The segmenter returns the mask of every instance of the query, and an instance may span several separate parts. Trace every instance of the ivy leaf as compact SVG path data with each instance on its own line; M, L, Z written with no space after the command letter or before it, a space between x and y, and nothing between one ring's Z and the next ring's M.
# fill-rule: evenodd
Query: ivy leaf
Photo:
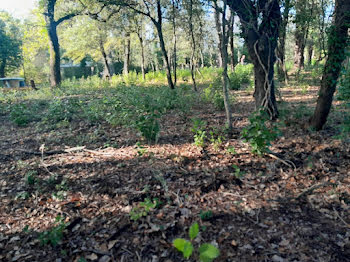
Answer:
M189 230L189 236L191 240L191 241L198 235L199 231L199 227L198 223L194 223L193 226L192 224Z
M201 245L199 249L200 257L200 261L203 262L211 262L220 255L220 251L214 246L210 244L206 243L206 244Z

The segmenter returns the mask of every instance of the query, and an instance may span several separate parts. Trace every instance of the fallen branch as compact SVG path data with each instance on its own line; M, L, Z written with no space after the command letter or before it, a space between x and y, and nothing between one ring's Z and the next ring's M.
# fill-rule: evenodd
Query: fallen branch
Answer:
M62 150L44 151L38 152L25 150L23 149L16 149L16 150L27 154L39 156L46 155L55 155L59 154L70 153L83 150L85 149L85 146L80 146L82 147L77 147L69 148Z
M294 169L295 170L297 169L295 165L292 161L288 160L284 160L275 154L273 153L269 153L266 155L270 156L270 157L280 161L281 162L287 166Z
M307 195L309 195L315 190L319 188L331 185L333 185L335 184L328 181L325 182L321 183L320 183L312 186L308 188L301 193L296 197L293 199L298 200L303 197Z

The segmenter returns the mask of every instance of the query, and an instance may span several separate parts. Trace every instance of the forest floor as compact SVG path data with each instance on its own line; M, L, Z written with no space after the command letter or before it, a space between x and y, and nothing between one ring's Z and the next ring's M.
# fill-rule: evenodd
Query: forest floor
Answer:
M200 226L200 235L193 241L196 249L200 243L211 243L219 248L221 255L214 261L342 261L350 261L350 145L335 137L343 117L340 104L335 103L339 109L333 111L324 130L320 132L310 131L304 124L314 109L318 87L292 86L279 89L283 100L279 106L284 117L280 120L282 135L269 147L279 158L270 155L258 156L251 154L249 146L240 137L241 129L248 124L248 117L254 108L252 91L234 91L236 98L233 110L234 120L233 136L214 146L208 142L202 149L193 144L192 118L199 118L207 122L209 130L222 130L226 115L209 104L197 103L186 118L172 111L162 119L159 141L153 145L135 145L140 137L131 129L104 125L98 127L81 122L73 122L71 126L49 131L33 125L19 128L10 122L7 115L0 115L0 261L112 261L173 262L184 261L181 254L172 245L173 240L180 237L188 239L188 228L197 221ZM195 252L189 261L197 261L199 255Z

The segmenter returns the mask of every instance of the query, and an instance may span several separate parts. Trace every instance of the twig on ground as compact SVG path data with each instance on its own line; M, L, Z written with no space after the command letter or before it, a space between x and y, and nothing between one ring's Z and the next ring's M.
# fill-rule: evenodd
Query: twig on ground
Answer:
M340 215L338 211L333 207L333 209L336 215L340 220L340 221L344 223L344 225L348 227L349 228L350 228L350 224L345 221Z
M292 161L288 160L284 160L276 155L277 154L271 153L266 154L269 156L270 156L270 157L280 161L281 162L287 166L294 169L295 170L297 169L295 165Z

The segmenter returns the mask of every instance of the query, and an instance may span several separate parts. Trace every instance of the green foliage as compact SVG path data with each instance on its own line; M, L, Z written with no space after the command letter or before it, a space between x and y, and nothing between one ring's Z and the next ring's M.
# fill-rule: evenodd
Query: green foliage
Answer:
M40 241L42 245L46 245L49 244L53 246L54 247L56 247L61 241L62 240L64 231L67 225L64 221L64 218L60 216L58 216L57 215L55 223L57 225L47 231L40 233L39 238Z
M235 147L231 146L230 145L227 149L227 152L233 155L236 154L237 154Z
M217 75L214 79L212 83L208 87L203 90L203 94L202 96L204 100L213 104L219 110L223 110L225 109L224 98L222 88L222 79L221 75Z
M30 112L26 104L14 104L16 105L12 106L10 114L10 120L17 125L22 127L27 126L30 121L31 121L31 117Z
M201 211L200 214L200 218L202 221L206 221L211 219L213 216L213 212L210 210L206 211Z
M346 71L346 69L343 70L339 83L338 94L337 96L338 100L345 101L350 101L350 65L349 67Z
M209 140L215 150L219 150L219 147L222 145L224 137L218 134L218 130L214 130L209 132L210 134L210 138Z
M263 110L258 110L252 114L249 118L249 125L243 129L241 134L245 141L245 142L249 143L251 147L252 153L256 154L261 155L269 151L269 147L272 141L278 137L279 131L276 125L271 123L270 128L266 124L269 119L268 114Z
M37 184L38 180L36 176L37 176L37 172L35 171L31 171L27 173L25 179L26 177L26 183L31 186L33 186L36 182Z
M11 72L15 69L20 66L22 57L21 47L22 45L21 35L21 31L19 27L20 21L11 17L8 13L4 11L0 11L0 40L1 38L0 45L0 77L7 74L7 73Z
M231 166L235 169L233 170L235 170L234 175L236 178L242 178L244 174L240 169L238 166L234 165Z
M205 139L207 138L205 129L207 124L206 122L200 119L196 118L195 118L191 121L193 122L193 126L191 130L194 134L194 144L199 147L204 147L205 143Z
M129 214L130 215L130 219L136 221L142 217L147 216L150 211L160 205L160 201L156 198L155 198L152 200L148 198L147 198L142 202L138 203L138 205L131 210Z
M182 238L178 238L173 241L173 244L176 249L183 254L184 259L189 259L192 255L194 250L193 241L198 235L199 231L199 227L198 223L193 223L195 224L192 224L189 230L189 236L190 240L187 240ZM198 250L199 256L199 260L202 262L210 262L217 258L220 254L219 250L214 246L212 244L206 243L200 246Z
M156 112L150 112L152 113L148 113L141 115L136 119L135 124L136 128L140 131L142 136L149 142L156 142L160 131L160 127L159 122L160 115Z
M253 70L253 66L252 64L244 65L238 64L240 65L236 65L234 72L230 72L229 74L230 84L230 89L234 90L238 90L242 88L243 85L251 86L252 82Z
M148 151L148 149L146 147L142 146L143 145L139 142L137 142L135 146L136 147L138 156L141 157L147 153Z

